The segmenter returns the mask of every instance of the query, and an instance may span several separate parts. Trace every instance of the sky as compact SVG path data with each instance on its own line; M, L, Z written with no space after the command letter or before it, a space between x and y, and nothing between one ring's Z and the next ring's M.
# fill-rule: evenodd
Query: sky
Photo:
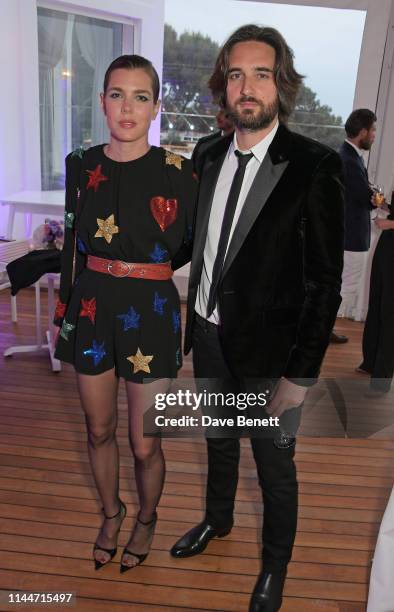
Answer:
M181 33L186 30L200 32L207 35L220 44L239 26L248 23L253 23L275 27L281 32L294 52L296 69L306 76L304 83L315 92L321 103L330 106L335 114L341 116L344 121L352 110L359 57L366 13L362 11L273 4L262 2L231 0L165 0L165 21Z

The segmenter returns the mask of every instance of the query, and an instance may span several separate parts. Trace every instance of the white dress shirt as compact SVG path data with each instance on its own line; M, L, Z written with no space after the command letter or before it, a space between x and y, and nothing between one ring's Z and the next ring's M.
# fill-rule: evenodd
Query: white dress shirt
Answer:
M238 161L234 151L239 149L235 132L234 138L229 148L219 174L212 203L204 252L203 267L194 310L201 316L206 318L207 307L212 277L213 268L217 252L225 208L234 176L238 166ZM261 164L276 133L279 124L277 122L270 132L258 143L249 150L242 151L243 155L252 152L253 156L247 165L235 212L227 246L228 248L246 198ZM220 323L217 305L208 320L216 324Z

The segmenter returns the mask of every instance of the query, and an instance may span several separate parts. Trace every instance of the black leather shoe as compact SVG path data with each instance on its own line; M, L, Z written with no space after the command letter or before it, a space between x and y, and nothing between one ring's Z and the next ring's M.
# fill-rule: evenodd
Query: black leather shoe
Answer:
M249 612L276 612L280 609L282 602L282 596L286 575L286 571L273 573L262 572L257 581L250 601Z
M186 533L183 537L179 539L171 549L170 554L174 557L179 558L190 557L199 554L204 551L209 541L216 537L220 538L226 536L232 530L232 525L222 529L217 529L211 526L208 522L204 520L199 524Z
M343 344L348 342L348 337L338 334L337 333L333 331L330 336L330 343L339 344Z
M362 367L362 364L354 369L358 373L371 376L371 373Z

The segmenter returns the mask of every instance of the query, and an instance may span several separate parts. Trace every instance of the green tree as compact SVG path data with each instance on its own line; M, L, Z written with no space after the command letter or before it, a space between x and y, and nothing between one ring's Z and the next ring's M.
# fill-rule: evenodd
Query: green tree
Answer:
M217 111L216 105L212 104L210 92L207 85L207 81L220 47L208 37L198 33L185 32L178 36L175 29L166 24L165 31L163 78L163 108L162 131L170 125L174 125L169 132L168 142L175 142L180 139L180 134L186 132L200 134L209 132L210 126L215 127L214 117Z
M308 137L313 138L330 146L335 149L339 147L344 138L344 131L342 125L342 118L333 114L332 110L329 106L321 104L316 95L309 87L302 85L298 94L296 107L289 120L289 126L296 131Z
M219 51L219 45L207 36L197 32L184 32L179 35L172 26L166 24L164 43L162 132L168 135L163 141L170 144L181 143L186 134L198 136L209 133L210 129L215 129L215 115L218 107L213 103L207 83ZM298 95L296 108L289 120L289 126L296 131L338 149L344 137L342 126L342 118L333 114L330 107L320 103L315 92L303 84Z

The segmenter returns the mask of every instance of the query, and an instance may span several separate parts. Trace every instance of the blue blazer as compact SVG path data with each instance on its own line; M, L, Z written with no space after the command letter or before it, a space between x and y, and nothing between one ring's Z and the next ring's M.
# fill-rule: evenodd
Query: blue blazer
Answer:
M368 251L370 245L371 231L370 210L373 208L370 201L372 193L368 180L368 173L360 156L354 148L350 144L345 141L341 146L339 150L339 154L342 160L344 168L345 188L345 250L359 252Z

